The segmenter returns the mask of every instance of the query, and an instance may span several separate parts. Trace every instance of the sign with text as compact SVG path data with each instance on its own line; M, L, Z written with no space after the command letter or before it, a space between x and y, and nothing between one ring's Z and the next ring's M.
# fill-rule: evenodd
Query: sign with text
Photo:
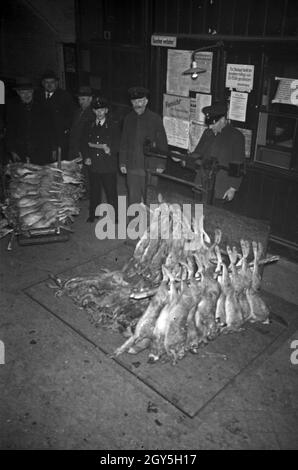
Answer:
M174 95L164 94L163 107L163 115L165 116L178 118L179 119L190 120L190 98L179 96Z
M231 64L227 64L226 81L226 87L230 89L235 89L239 91L251 91L253 87L254 73L254 65Z
M152 35L151 38L151 44L152 46L171 47L176 47L177 39L175 36L168 36L156 35Z
M281 77L275 77L275 80L279 80L277 90L274 99L272 99L272 103L289 104L298 105L298 89L297 91L298 85L298 81L297 79Z

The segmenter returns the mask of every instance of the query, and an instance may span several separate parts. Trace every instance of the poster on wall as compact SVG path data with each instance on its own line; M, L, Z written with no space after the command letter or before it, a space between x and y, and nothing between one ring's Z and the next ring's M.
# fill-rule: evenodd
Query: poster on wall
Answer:
M188 149L189 143L189 131L190 125L189 121L179 119L172 117L164 116L163 121L167 137L168 144L179 148Z
M230 97L230 102L229 113L228 115L229 119L238 121L243 122L245 122L246 118L246 114L248 97L248 93L240 92L236 92L232 91Z
M254 65L231 64L227 64L226 79L226 87L230 89L235 89L239 91L245 91L249 92L253 89L254 71Z
M211 95L207 94L197 93L195 98L191 98L190 101L190 118L191 120L203 123L205 122L205 116L202 111L203 108L211 105L212 97Z
M198 67L203 69L206 71L200 74L197 78L193 80L190 75L183 75L184 71L190 68L191 64L192 52L183 50L168 50L167 73L167 86L166 90L168 94L172 94L189 97L189 91L195 91L203 93L210 93L211 89L212 66L213 54L212 52L200 52L195 55L195 57Z
M211 93L212 66L213 56L213 52L199 52L195 54L195 60L199 68L205 70L205 72L199 74L197 78L193 79L189 75L190 83L190 90L199 92L204 93Z
M278 77L275 77L275 80L279 80L277 90L274 99L272 99L272 103L290 104L298 106L298 94L297 90L298 84L298 79Z
M191 59L191 52L182 50L168 50L167 73L167 83L166 90L168 94L174 94L189 97L189 89L190 77L182 74L182 73L190 67Z
M179 96L174 95L164 94L163 105L163 116L173 117L189 121L190 119L190 98Z

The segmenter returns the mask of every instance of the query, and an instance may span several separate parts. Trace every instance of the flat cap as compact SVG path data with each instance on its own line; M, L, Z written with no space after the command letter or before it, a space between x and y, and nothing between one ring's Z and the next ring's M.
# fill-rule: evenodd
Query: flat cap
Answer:
M99 96L95 96L92 101L91 105L92 109L108 108L109 107L107 99L103 97Z
M149 90L146 88L140 86L136 86L135 87L131 87L128 91L129 97L131 100L135 99L139 99L145 97L147 98L149 95Z
M93 96L93 92L90 86L80 86L77 93L77 96Z
M215 123L222 117L226 115L227 111L227 105L223 102L216 102L210 106L207 106L203 108L202 109L203 114L204 112L206 124L210 125Z

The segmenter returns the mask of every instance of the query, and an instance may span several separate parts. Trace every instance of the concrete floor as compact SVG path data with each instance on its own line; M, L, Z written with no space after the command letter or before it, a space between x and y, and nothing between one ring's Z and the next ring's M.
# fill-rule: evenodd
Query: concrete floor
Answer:
M88 210L84 201L81 212L73 226L75 232L68 242L20 248L16 242L12 253L6 250L8 238L0 240L1 256L0 281L1 285L0 314L0 339L5 343L5 365L0 365L1 400L0 405L0 449L166 449L298 449L298 366L290 362L292 340L298 340L298 330L292 331L288 337L280 337L273 347L229 381L194 417L189 417L120 364L112 360L89 340L51 313L51 305L46 309L26 295L26 288L46 279L49 273L59 273L98 257L121 245L119 241L98 241L90 225L85 223ZM297 280L297 265L282 261L278 265L265 268L264 289L298 305ZM197 377L198 387L201 380Z

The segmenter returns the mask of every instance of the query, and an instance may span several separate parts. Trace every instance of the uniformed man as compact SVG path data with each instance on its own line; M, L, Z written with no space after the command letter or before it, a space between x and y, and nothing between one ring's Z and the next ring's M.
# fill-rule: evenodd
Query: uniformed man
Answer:
M85 164L88 168L89 188L89 215L87 222L94 222L96 208L101 202L102 187L107 195L107 202L114 207L116 220L117 224L118 206L117 183L117 167L118 169L117 155L120 137L118 125L114 123L108 116L109 108L107 100L103 97L98 96L93 98L91 105L94 115L94 121L86 123L81 142L81 151Z
M227 105L222 102L217 102L212 105L201 109L205 116L205 122L209 128L205 130L192 155L194 158L199 157L203 162L216 161L219 167L216 177L214 191L215 202L220 199L228 202L232 201L241 184L242 178L238 176L231 176L228 171L219 168L221 166L228 167L231 162L244 163L245 159L245 140L243 134L229 123L227 119Z

